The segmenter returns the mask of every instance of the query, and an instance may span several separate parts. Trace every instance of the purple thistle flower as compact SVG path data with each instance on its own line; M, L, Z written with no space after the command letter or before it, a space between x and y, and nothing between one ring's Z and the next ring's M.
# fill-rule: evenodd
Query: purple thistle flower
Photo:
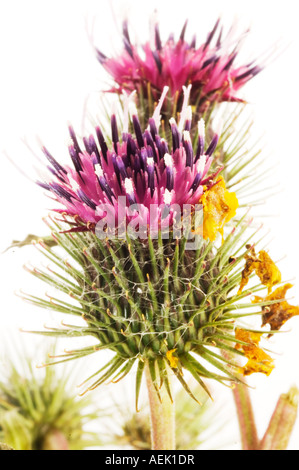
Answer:
M131 93L135 89L144 96L148 97L148 85L150 84L152 96L157 101L164 87L168 85L172 97L181 93L182 87L192 83L192 91L190 97L190 105L197 105L200 111L207 109L212 103L227 101L242 101L237 95L238 90L261 71L261 67L251 62L240 66L235 65L241 40L244 35L237 40L233 38L234 29L232 26L226 37L222 38L222 28L218 20L204 43L197 47L195 36L190 43L185 40L186 21L178 41L171 34L166 42L162 42L157 21L152 25L154 33L152 35L154 39L145 43L140 47L132 44L128 32L127 21L123 25L123 38L124 48L121 54L114 58L109 58L96 49L97 57L99 61L118 85L109 91L121 93L123 89Z
M205 154L204 150L205 142L203 119L199 123L198 149L196 153L193 152L188 123L191 119L191 109L188 105L189 87L184 89L185 99L179 123L172 118L169 124L173 148L169 148L167 143L159 133L160 122L161 118L160 113L168 88L165 87L158 105L146 129L142 131L135 106L132 101L133 93L129 97L125 95L125 110L130 113L135 136L128 131L129 120L127 115L124 119L125 126L120 139L115 114L111 116L112 145L108 146L99 127L96 128L97 144L93 135L83 139L85 149L81 148L72 128L69 129L72 143L68 147L73 166L61 166L44 147L44 153L51 165L48 180L38 181L40 186L49 191L64 208L56 210L75 218L78 223L76 230L94 229L95 225L106 216L107 226L118 224L121 220L119 203L121 196L124 203L126 225L132 220L147 227L153 223L149 213L153 204L158 206L157 218L159 223L171 225L174 214L171 208L165 218L165 206L178 205L181 209L186 204L193 206L199 202L205 190L215 183L212 176L206 178L213 159L212 154L216 147L219 135L215 134ZM133 204L138 204L138 211L130 209Z

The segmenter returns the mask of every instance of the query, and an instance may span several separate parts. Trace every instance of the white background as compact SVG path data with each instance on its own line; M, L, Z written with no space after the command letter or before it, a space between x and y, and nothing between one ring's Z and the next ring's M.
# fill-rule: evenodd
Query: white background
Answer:
M29 153L22 141L23 137L36 147L36 137L43 141L58 160L66 157L67 125L70 121L80 131L84 106L88 97L90 101L98 99L97 91L104 88L107 77L96 60L88 36L94 22L94 39L102 51L108 54L122 47L119 32L122 16L128 15L133 30L140 39L147 39L149 17L157 6L160 19L162 36L174 31L178 34L185 19L189 19L188 29L190 36L195 32L202 41L220 13L228 27L233 19L238 18L240 31L251 25L251 32L244 48L244 56L257 57L278 42L282 51L278 58L241 91L251 105L255 121L254 132L257 136L264 134L264 154L273 161L275 170L272 182L275 195L263 208L262 214L275 214L274 218L264 217L264 223L271 231L270 255L276 260L281 259L279 266L286 280L293 279L296 284L290 293L295 298L289 302L299 305L298 190L298 119L299 101L298 97L299 53L298 14L296 0L272 1L265 0L242 2L237 0L181 1L173 0L153 1L45 0L1 0L0 5L0 193L1 212L0 252L4 250L14 239L22 239L29 233L46 234L47 230L41 219L47 212L48 202L39 189L20 174L5 157L3 150L21 167L30 172ZM58 323L59 317L36 310L15 297L14 291L21 288L28 291L35 285L29 275L21 267L27 261L39 263L40 257L31 246L20 250L12 250L0 256L0 322L1 358L5 366L6 357L20 342L19 328L40 328L44 322ZM255 375L249 381L254 388L252 393L260 435L264 431L279 394L287 391L292 384L299 386L299 318L294 318L284 328L285 333L270 340L269 349L274 352L276 368L270 377ZM217 391L232 417L234 413L229 390ZM32 352L40 340L30 335L22 334L22 340L28 350ZM299 450L299 423L297 423L289 446L293 449ZM44 358L35 353L36 362L41 362ZM237 438L231 447L238 448ZM232 426L236 425L233 417Z

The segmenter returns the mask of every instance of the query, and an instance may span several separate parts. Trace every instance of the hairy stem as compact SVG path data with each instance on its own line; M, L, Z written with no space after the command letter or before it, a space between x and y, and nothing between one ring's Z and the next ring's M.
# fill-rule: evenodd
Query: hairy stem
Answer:
M254 414L250 397L249 388L245 385L237 384L233 390L233 394L237 412L241 437L242 445L242 450L259 450L259 442L255 422Z
M157 394L157 390L153 383L148 364L146 364L146 378L149 400L150 410L151 428L152 450L175 450L175 405L170 399L164 385L159 391L159 395Z

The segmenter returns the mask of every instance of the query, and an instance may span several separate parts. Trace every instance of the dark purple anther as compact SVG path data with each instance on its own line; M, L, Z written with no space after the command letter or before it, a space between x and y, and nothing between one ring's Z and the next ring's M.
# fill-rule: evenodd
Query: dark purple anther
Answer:
M154 193L155 185L155 171L154 162L152 158L150 158L149 160L148 158L147 168L146 168L148 176L148 187L150 188L151 196L152 197Z
M190 119L186 119L185 124L185 128L183 129L187 131L190 132L191 128L191 121Z
M191 186L189 190L190 191L191 189L194 193L196 191L201 181L202 175L202 173L200 172L198 173L197 173Z
M94 166L99 163L94 153L91 155L91 160Z
M151 135L149 131L147 129L144 134L145 139L148 146L147 148L148 154L150 150L155 162L158 162L158 157L155 145Z
M160 160L163 159L164 155L169 152L168 146L164 139L157 135L155 139L157 150L158 148L159 158Z
M117 162L117 156L114 152L111 156L111 158L113 165L116 176L120 187L121 189L121 181L119 169Z
M153 118L150 118L149 121L150 132L153 139L154 141L158 133L155 121Z
M101 159L99 151L94 138L93 135L90 135L89 138L89 145L91 152L92 153L96 156L97 162L101 164Z
M50 187L53 191L56 194L60 197L64 198L65 199L69 202L72 202L71 199L73 196L65 189L58 184L54 182L52 183L50 183Z
M166 189L171 192L174 186L174 177L173 160L172 156L169 154L165 154L164 159L166 175Z
M253 78L256 75L261 72L262 68L259 66L255 66L235 78L235 81L239 81L244 79L250 76L252 76L249 78Z
M212 63L218 59L219 61L219 59L215 54L212 56L204 62L201 68L201 70L202 70L207 67Z
M129 34L128 29L128 23L129 22L125 21L123 23L123 41L125 48L129 55L133 58L134 56Z
M125 49L128 53L133 60L134 58L133 50L131 45L127 40L125 37L123 40Z
M120 156L117 156L116 159L116 163L120 174L123 180L128 177L126 168L122 159Z
M36 181L36 184L42 188L49 191L51 188L47 183L39 182L41 181Z
M83 142L86 150L89 155L93 154L92 153L92 151L89 144L89 139L87 137L83 137Z
M152 148L149 146L147 146L146 149L148 157L154 159L154 156Z
M140 149L143 147L144 147L144 140L140 124L139 120L137 116L138 115L133 115L132 119L136 137L138 145Z
M161 37L160 39L159 25L157 24L155 24L155 45L157 50L160 51L162 48Z
M194 35L190 44L190 48L193 49L197 48L196 47L196 35Z
M145 170L146 168L147 161L148 155L147 150L144 148L142 148L140 152L140 158L141 168Z
M152 51L152 54L155 61L157 67L160 74L162 73L162 64L158 51Z
M169 122L170 122L172 136L172 140L173 152L175 152L180 146L180 136L176 123L172 117Z
M215 134L208 148L205 153L206 155L210 157L216 149L219 138L220 137L216 134Z
M128 202L129 202L129 206L133 205L137 203L135 198L134 194L127 194Z
M144 137L146 140L147 145L151 146L154 145L153 139L151 134L149 130L145 130L144 135Z
M173 189L174 185L174 172L172 167L168 166L166 168L166 187L170 192Z
M107 56L104 55L100 50L96 49L96 52L97 58L101 64L104 64L105 60L106 62Z
M161 140L162 154L163 155L162 159L166 153L169 153L169 150L167 142L165 141L166 140L162 138Z
M217 49L219 49L221 46L222 40L223 28L222 25L220 31L216 44Z
M159 160L161 160L164 156L166 152L163 151L163 147L161 141L162 140L160 136L157 135L155 139L156 145L158 152L159 156Z
M122 29L123 35L125 39L126 39L129 44L131 44L130 38L128 30L128 21L126 20L123 21Z
M130 167L131 163L131 159L129 157L126 153L124 153L122 155L121 154L122 160L126 168Z
M63 183L66 183L65 179L58 173L55 169L48 165L47 168L53 175Z
M54 158L45 147L42 147L42 150L44 154L48 160L58 173L62 173L67 174L67 172Z
M69 126L69 131L71 139L72 139L73 145L76 150L76 151L78 154L82 153L81 149L79 145L74 131L72 127L73 126Z
M223 69L224 71L228 71L231 67L232 66L234 61L237 56L237 52L233 53L227 63Z
M77 172L80 174L80 170L81 172L83 170L79 153L77 151L73 144L68 147L69 151L69 153L71 157L72 161Z
M203 136L200 135L198 138L198 142L196 154L195 159L195 163L198 159L198 158L204 154L204 146L205 144Z
M185 34L188 21L189 20L186 20L183 26L180 36L180 40L183 42L184 42Z
M134 140L130 134L128 134L127 145L127 153L128 157L133 156L137 153L137 147Z
M112 114L111 119L111 124L112 140L114 147L115 152L117 153L118 149L117 148L117 144L119 141L118 130L116 118L115 114Z
M210 44L214 36L219 24L220 20L220 18L216 21L215 25L213 29L208 35L206 42L204 46L203 51L205 51Z
M95 128L97 137L101 150L103 156L107 164L107 156L108 148L106 143L102 132L100 128L100 127L96 126L98 127Z
M198 140L197 149L196 153L195 162L204 154L205 140L205 128L204 121L201 119L198 124Z
M114 153L111 154L111 158L114 168L115 171L118 175L119 173L119 172L117 164L117 159L116 161L117 155Z
M184 132L183 144L186 154L186 167L190 167L191 169L193 168L194 158L192 146L190 139L189 132L188 135L186 130L186 132L187 136L185 138L185 134Z
M141 168L140 156L137 153L133 158L133 164L135 175L135 176L140 172Z
M112 196L115 198L115 195L113 191L107 182L105 177L100 175L101 176L97 175L100 186L102 190L107 196L111 203L113 203Z
M93 210L96 210L96 205L85 193L82 189L78 189L77 193L81 200Z

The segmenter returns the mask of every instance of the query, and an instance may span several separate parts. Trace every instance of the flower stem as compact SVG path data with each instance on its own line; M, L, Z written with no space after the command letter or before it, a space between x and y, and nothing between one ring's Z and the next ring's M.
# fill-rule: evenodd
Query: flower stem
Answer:
M69 445L67 440L64 434L61 432L55 429L53 429L47 433L42 445L42 450L69 450Z
M270 421L269 425L260 445L260 450L286 450L296 419L298 406L299 392L296 387L292 387L288 393L280 396Z
M245 385L237 384L233 390L233 394L237 411L242 444L242 450L259 450L259 442L255 422L254 414L250 397L249 388Z
M168 393L163 385L159 391L161 402L151 378L148 364L146 364L146 378L149 400L150 410L151 428L152 450L175 450L175 405L170 399Z

